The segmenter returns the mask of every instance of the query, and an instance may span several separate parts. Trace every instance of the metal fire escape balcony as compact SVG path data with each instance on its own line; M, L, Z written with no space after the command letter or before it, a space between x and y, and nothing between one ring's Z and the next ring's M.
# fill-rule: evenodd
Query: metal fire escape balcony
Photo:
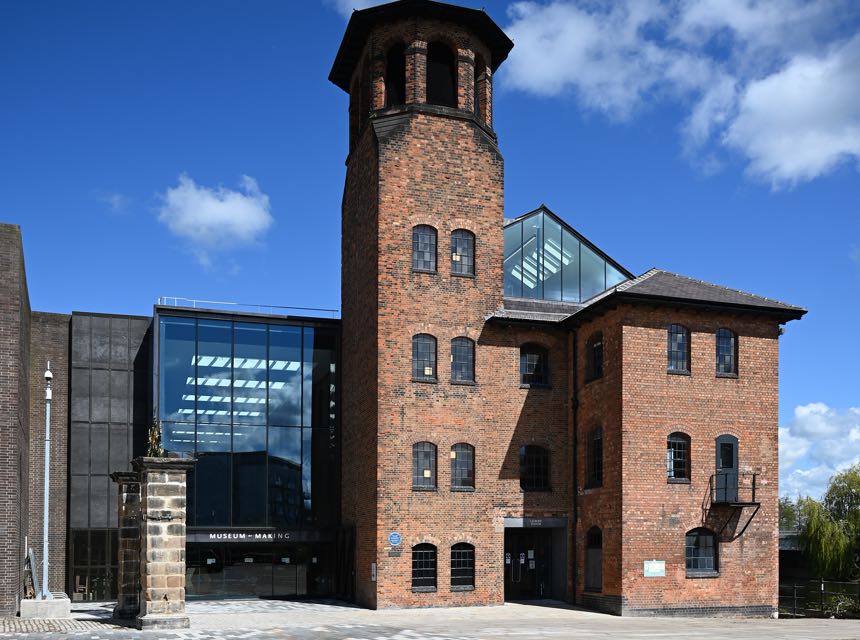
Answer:
M761 507L761 503L757 499L756 491L758 473L716 473L711 476L710 483L710 498L712 507L727 507L730 512L717 536L721 536L729 523L735 518L738 522L745 507L754 509L738 533L732 536L732 540L741 537Z

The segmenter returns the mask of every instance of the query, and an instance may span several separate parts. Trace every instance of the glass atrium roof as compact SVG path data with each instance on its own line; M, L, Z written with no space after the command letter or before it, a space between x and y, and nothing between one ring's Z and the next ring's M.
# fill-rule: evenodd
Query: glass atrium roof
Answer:
M539 299L579 303L587 300L607 289L617 285L633 276L547 209L542 207L507 224L504 230L504 295L508 297Z

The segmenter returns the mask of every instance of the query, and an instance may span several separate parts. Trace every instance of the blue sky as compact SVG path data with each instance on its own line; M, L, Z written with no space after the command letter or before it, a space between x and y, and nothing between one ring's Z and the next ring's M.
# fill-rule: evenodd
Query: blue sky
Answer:
M851 1L644 0L603 4L569 1L513 3L481 0L487 11L517 43L495 79L495 125L506 161L506 215L512 217L544 203L636 274L655 266L805 306L809 316L789 325L780 345L781 492L818 494L832 472L860 459L860 338L860 39L860 7ZM351 7L359 2L32 2L0 4L0 220L22 225L33 308L67 313L74 310L148 314L158 296L333 308L339 307L340 204L347 144L347 96L326 80Z

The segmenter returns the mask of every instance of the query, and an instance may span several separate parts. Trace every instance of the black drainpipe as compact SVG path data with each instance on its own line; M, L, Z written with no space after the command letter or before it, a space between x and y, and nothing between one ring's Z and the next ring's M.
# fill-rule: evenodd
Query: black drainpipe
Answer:
M572 373L573 393L571 401L572 409L573 444L572 484L573 514L572 530L573 552L572 564L573 578L573 603L577 604L577 570L578 548L577 540L578 496L578 426L577 417L578 413L577 348L577 332L572 329Z

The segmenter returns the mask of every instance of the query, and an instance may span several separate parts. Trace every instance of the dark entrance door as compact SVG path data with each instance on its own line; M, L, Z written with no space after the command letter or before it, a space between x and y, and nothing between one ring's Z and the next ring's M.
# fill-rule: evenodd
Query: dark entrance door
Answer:
M552 589L551 581L552 543L551 529L506 528L505 533L505 600L520 600L550 598Z
M731 435L720 435L716 441L716 472L715 501L719 503L726 503L737 502L738 498L738 439Z

